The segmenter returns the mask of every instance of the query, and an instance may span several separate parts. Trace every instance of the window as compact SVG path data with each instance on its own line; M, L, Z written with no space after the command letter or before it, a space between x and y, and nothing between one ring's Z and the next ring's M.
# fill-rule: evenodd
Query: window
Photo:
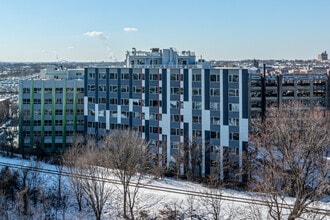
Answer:
M84 88L77 88L77 93L83 93L84 92Z
M171 128L171 135L182 135L183 133L183 129L181 129Z
M197 123L201 124L202 122L202 117L200 116L192 116L192 121L193 123Z
M240 82L239 81L239 75L237 74L229 74L229 79L228 77L229 81L229 82L234 83Z
M95 73L93 73L89 72L88 75L88 79L95 79Z
M163 115L156 113L150 113L149 118L151 120L160 120L163 118L161 116Z
M218 153L220 150L220 146L216 145L213 146L212 144L211 148L211 152L214 153Z
M88 91L95 91L95 85L91 85L89 84L87 88Z
M117 118L117 111L110 111L110 117L114 117Z
M92 97L88 97L88 103L92 103L91 104L95 103L95 99Z
M156 134L160 133L161 135L162 131L162 128L158 127L150 127L150 133L155 133ZM158 131L159 128L159 133Z
M106 91L106 85L100 85L99 84L98 89L100 92L105 91Z
M66 109L66 114L69 115L73 115L73 109Z
M45 99L45 104L52 104L52 99Z
M230 97L238 97L239 95L239 90L237 89L229 89L229 92L228 93Z
M23 104L29 104L30 102L30 100L28 99L23 99Z
M158 89L159 89L159 93L161 93L161 87L154 86L150 86L149 91L150 94L154 94L158 93Z
M56 88L55 91L57 93L63 93L63 88Z
M216 131L211 131L210 134L210 138L217 139L221 138L220 137L220 132Z
M210 110L215 111L220 111L220 103L218 102L210 102Z
M109 98L111 99L109 101L111 105L117 105L117 99L113 98Z
M229 140L239 140L239 133L232 132L230 133L229 134Z
M100 72L99 75L99 79L106 79L106 73L102 72Z
M34 104L41 104L41 99L34 99Z
M106 129L106 123L99 123L99 128L104 129Z
M183 122L183 117L185 116L181 115L171 115L170 117L172 118L169 120L173 121L178 122Z
M142 106L144 104L144 100L136 99L132 99L133 105L134 106Z
M73 99L67 99L66 102L68 104L73 104Z
M210 91L210 95L213 96L220 96L220 89L218 88L211 88Z
M192 81L195 82L200 82L201 80L201 74L192 74Z
M170 80L173 81L178 81L179 79L179 74L173 74L173 72L170 76Z
M132 89L133 93L141 93L141 90L144 94L144 87L142 87L142 91L140 86L133 86Z
M220 125L220 117L213 116L209 119L211 119L210 122L211 120L211 124L216 125Z
M229 111L239 111L239 104L237 103L229 103Z
M117 92L118 91L118 87L116 86L110 86L109 89L110 92Z
M125 85L121 86L121 92L124 93L128 93L129 91L129 86Z
M61 109L56 109L55 111L55 115L62 115L63 114L63 110Z
M88 111L88 115L93 116L95 115L95 113L94 109L89 109Z
M66 88L66 92L69 93L73 93L73 88Z
M170 144L170 148L173 149L178 149L179 143L180 142L172 142L171 140Z
M129 119L129 112L123 111L121 113L121 118L127 119L128 117Z
M202 137L202 133L201 130L192 130L192 136L195 137Z
M45 120L44 123L45 126L51 126L52 124L52 120Z
M110 73L109 78L110 79L117 79L117 73Z
M218 74L210 74L210 81L213 82L219 82L220 80L220 75Z
M170 107L173 108L183 108L183 102L175 101L170 101Z
M183 94L183 88L173 87L171 87L171 94Z
M44 93L52 93L52 88L44 88Z
M23 88L23 93L30 93L30 88Z
M41 91L41 88L34 88L34 93L37 94L39 93L40 95Z
M99 98L99 103L102 104L106 104L106 98Z
M121 101L121 105L129 105L129 99L122 99Z
M239 126L239 119L237 118L229 118L229 125L232 126Z
M121 79L124 80L129 80L129 73L122 73L121 75Z
M151 107L158 107L158 103L159 101L159 106L163 105L161 103L161 101L155 100L150 100L149 105Z
M201 110L202 108L202 103L200 102L192 102L192 109L197 110Z
M192 88L192 95L200 96L201 94L201 88Z
M34 120L34 126L40 126L41 125L41 121L39 120Z
M55 125L58 126L62 125L62 120L55 120Z
M24 109L23 111L23 115L30 115L30 110L28 109Z
M150 81L158 81L158 74L150 74L149 77Z
M133 112L133 118L136 119L141 119L141 113L139 112ZM142 119L146 118L145 117L145 113L142 113Z

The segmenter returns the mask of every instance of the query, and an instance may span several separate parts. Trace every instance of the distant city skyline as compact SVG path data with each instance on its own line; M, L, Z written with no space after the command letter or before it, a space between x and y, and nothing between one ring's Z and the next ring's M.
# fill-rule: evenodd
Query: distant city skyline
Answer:
M305 0L232 0L180 1L122 0L118 1L100 0L91 1L73 0L68 1L62 0L51 1L39 0L0 0L0 61L7 62L25 62L84 61L88 62L101 61L121 61L125 59L125 53L134 47L138 50L148 50L153 47L166 48L173 47L179 51L186 50L194 51L198 58L202 57L208 60L276 59L317 59L318 54L325 51L330 51L330 39L329 18L330 0L309 1Z

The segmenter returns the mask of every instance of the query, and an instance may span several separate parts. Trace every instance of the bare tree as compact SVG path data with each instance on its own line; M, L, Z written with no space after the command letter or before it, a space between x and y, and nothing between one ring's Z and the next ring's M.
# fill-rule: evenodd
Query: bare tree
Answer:
M139 137L137 132L129 130L118 130L106 137L105 144L105 148L107 152L103 155L106 155L106 162L108 163L108 167L112 169L114 174L120 181L122 186L123 198L123 214L126 219L129 211L129 218L134 220L134 209L138 194L140 184L143 177L150 164L150 154L148 148L148 144L143 140Z
M78 136L80 137L76 137L74 142L74 146L66 151L63 156L63 162L66 167L71 175L69 179L70 183L70 188L74 198L76 200L78 207L78 211L81 212L83 207L84 189L83 191L82 182L82 178L81 178L77 175L79 167L75 167L78 159L82 154L82 148L80 145L83 141L83 136Z
M283 219L285 215L283 208L287 207L287 196L293 196L295 199L287 214L287 218L291 220L298 218L308 211L308 206L315 201L319 200L329 188L329 183L327 179L329 175L329 166L326 161L325 156L326 147L329 145L330 137L329 133L330 127L329 120L330 122L329 112L320 109L308 110L304 109L300 103L290 103L280 108L269 108L267 120L256 119L251 122L251 126L253 130L251 137L251 157L254 169L252 173L252 180L253 186L259 191L264 193L268 205L270 217L274 219Z
M88 139L87 143L84 145L77 155L79 157L74 161L74 167L70 167L71 175L71 184L73 184L72 189L73 189L80 208L81 208L81 189L83 190L83 194L88 204L92 209L94 213L96 220L101 220L103 210L106 204L109 202L114 190L107 182L107 178L109 177L109 170L105 168L102 160L104 153L101 149L96 146L93 139ZM66 164L72 165L70 161Z
M204 208L207 212L210 218L214 220L218 220L223 219L224 214L223 212L223 208L222 193L223 195L222 188L222 183L219 179L218 175L210 175L208 179L208 183L207 188L203 189L201 192L202 196L199 200L200 206ZM216 172L213 173L216 174Z

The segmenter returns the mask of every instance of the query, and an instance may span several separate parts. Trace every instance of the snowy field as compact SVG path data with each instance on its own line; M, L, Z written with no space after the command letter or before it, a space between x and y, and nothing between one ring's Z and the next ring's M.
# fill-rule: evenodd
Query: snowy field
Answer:
M164 216L169 210L174 213L177 213L173 219L215 219L215 213L219 219L269 219L267 207L260 205L258 201L262 201L262 198L252 193L235 191L226 189L221 190L211 190L199 184L189 182L170 178L160 179L155 179L149 176L143 179L143 184L146 184L145 188L140 188L135 206L135 211L136 215L141 217L136 219L170 219ZM62 183L63 194L68 196L67 204L65 209L56 212L55 219L95 219L92 209L85 204L83 209L80 213L70 190L70 185L68 177L62 176ZM121 219L120 214L122 210L121 185L109 184L107 186L112 188L114 191L103 212L102 219ZM46 164L39 161L37 167L46 170L44 173L39 173L37 177L41 179L41 187L46 188L51 191L57 189L58 175L51 174L47 171L57 171L57 166ZM10 166L35 166L36 162L31 160L11 159L0 156L0 160L1 170L6 163ZM330 202L314 203L315 207L330 210ZM330 219L330 213L328 216L320 215L313 219ZM36 214L33 219L43 219L41 214ZM8 210L9 219L16 219L11 217L12 213ZM309 219L313 217L305 215L305 219ZM287 198L289 204L292 198ZM109 178L115 178L110 176Z

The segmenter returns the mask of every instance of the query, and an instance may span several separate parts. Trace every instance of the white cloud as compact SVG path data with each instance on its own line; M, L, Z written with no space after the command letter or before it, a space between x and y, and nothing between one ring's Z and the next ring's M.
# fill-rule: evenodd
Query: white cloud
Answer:
M74 47L72 46L68 46L67 49L74 49Z
M134 27L125 27L123 30L126 32L134 32L138 31L138 29Z
M83 34L89 37L96 37L102 40L107 40L107 36L102 32L94 31L90 31L92 32L87 32Z

